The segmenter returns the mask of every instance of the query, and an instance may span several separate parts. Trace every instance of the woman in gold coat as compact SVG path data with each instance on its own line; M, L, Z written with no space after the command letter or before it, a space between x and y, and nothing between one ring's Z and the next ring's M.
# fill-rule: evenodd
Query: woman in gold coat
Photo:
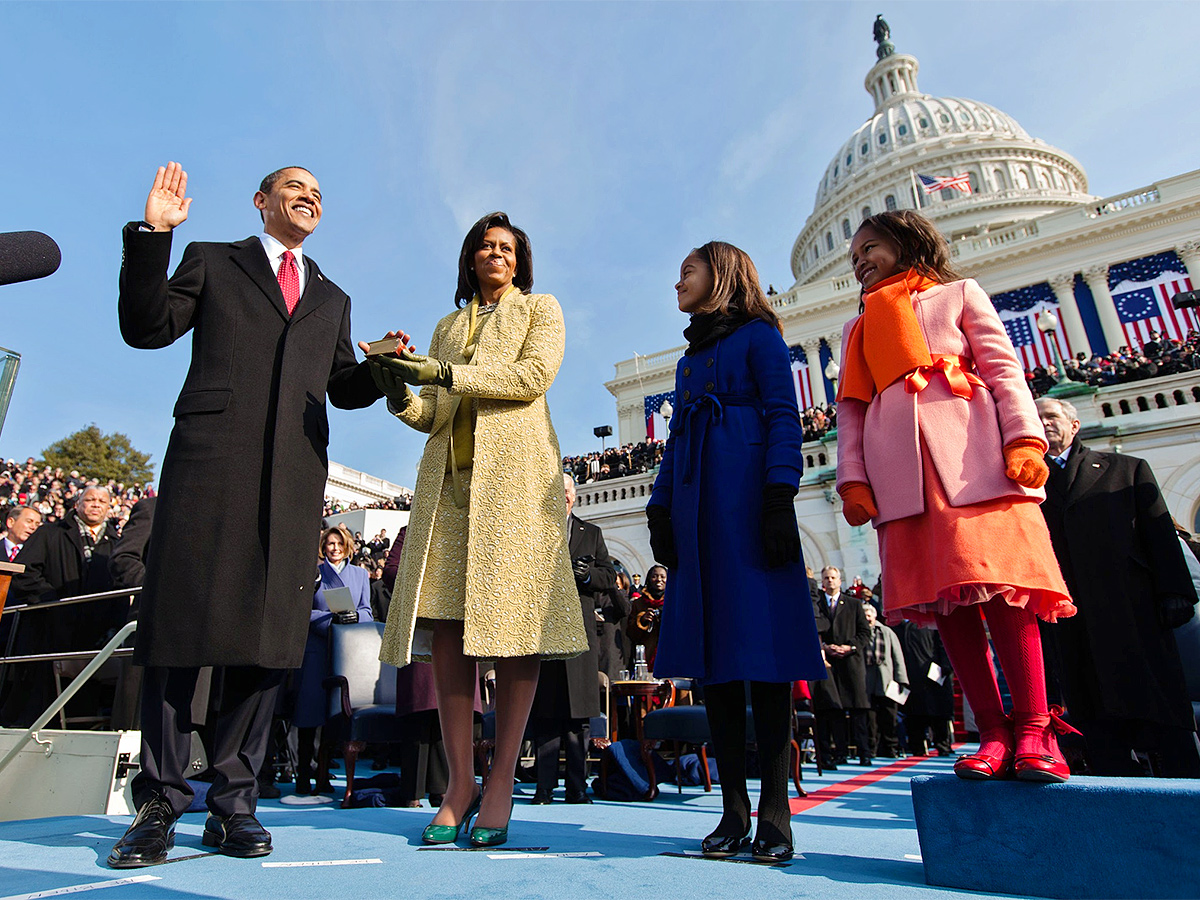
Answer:
M449 768L449 783L442 805L422 837L426 843L451 843L478 810L469 838L474 846L493 846L506 842L516 764L537 682L540 659L574 657L588 648L566 540L560 452L545 397L562 361L565 337L561 308L553 295L532 293L532 256L527 236L500 212L484 216L468 231L460 255L456 310L436 324L427 357L413 354L409 334L393 332L402 345L395 355L372 356L372 371L396 418L429 436L419 469L414 500L380 658L397 666L431 655L439 712ZM473 701L478 658L496 659L496 750L485 797L475 782L472 751Z

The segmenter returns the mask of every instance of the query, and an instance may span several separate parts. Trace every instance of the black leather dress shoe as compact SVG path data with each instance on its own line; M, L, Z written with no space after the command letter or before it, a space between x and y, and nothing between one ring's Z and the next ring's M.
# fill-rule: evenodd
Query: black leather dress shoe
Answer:
M585 793L577 795L569 795L565 798L565 802L569 804L592 804L593 802L590 796Z
M765 863L779 863L791 860L794 855L793 846L789 843L782 843L768 842L764 840L756 839L753 844L751 853L754 860Z
M266 782L260 782L258 786L258 797L261 799L279 799L281 796L281 791L274 783Z
M552 803L552 796L549 792L536 791L531 801L530 800L531 805L546 805Z
M176 815L167 799L156 794L139 810L131 826L113 848L107 860L109 866L115 868L133 868L154 865L165 862L169 850L174 846Z
M725 835L711 834L702 840L701 851L703 856L711 858L723 859L737 855L750 841L748 832L743 835Z
M206 821L202 841L205 846L216 847L221 854L241 858L265 856L272 852L271 835L252 814L235 814L225 817L210 813Z

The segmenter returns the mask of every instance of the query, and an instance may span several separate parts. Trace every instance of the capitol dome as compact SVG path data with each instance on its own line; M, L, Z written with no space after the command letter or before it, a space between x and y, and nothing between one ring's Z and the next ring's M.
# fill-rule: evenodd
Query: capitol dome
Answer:
M936 222L951 241L1005 228L1017 222L1089 201L1086 173L1073 157L1029 135L1014 118L992 106L971 99L934 97L920 92L917 83L918 59L894 52L884 23L876 64L865 77L865 88L875 101L875 114L856 130L831 160L818 186L814 208L792 249L792 269L798 285L848 272L848 241L864 217L888 209L918 208ZM918 186L918 176L936 177L965 174L970 178L970 195L947 188L931 195Z

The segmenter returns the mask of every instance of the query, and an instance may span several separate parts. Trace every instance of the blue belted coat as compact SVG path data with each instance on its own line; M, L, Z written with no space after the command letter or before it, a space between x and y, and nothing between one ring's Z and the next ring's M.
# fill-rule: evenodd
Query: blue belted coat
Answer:
M676 374L676 404L660 469L649 502L669 507L679 563L669 574L654 672L657 677L693 677L707 684L749 679L776 683L825 678L804 561L768 569L761 541L762 494L765 483L798 484L802 471L802 433L787 347L776 327L756 318L710 345L680 359Z

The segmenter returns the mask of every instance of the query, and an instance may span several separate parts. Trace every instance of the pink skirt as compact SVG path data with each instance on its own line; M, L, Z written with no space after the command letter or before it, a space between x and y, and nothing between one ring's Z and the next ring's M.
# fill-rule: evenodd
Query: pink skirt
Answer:
M1062 575L1037 500L1008 498L952 508L922 440L922 465L924 476L925 512L881 524L878 531L882 568L883 610L889 623L907 619L923 625L934 624L934 614L946 615L956 606L983 603L998 595L1009 605L1026 608L1050 623L1076 614Z

